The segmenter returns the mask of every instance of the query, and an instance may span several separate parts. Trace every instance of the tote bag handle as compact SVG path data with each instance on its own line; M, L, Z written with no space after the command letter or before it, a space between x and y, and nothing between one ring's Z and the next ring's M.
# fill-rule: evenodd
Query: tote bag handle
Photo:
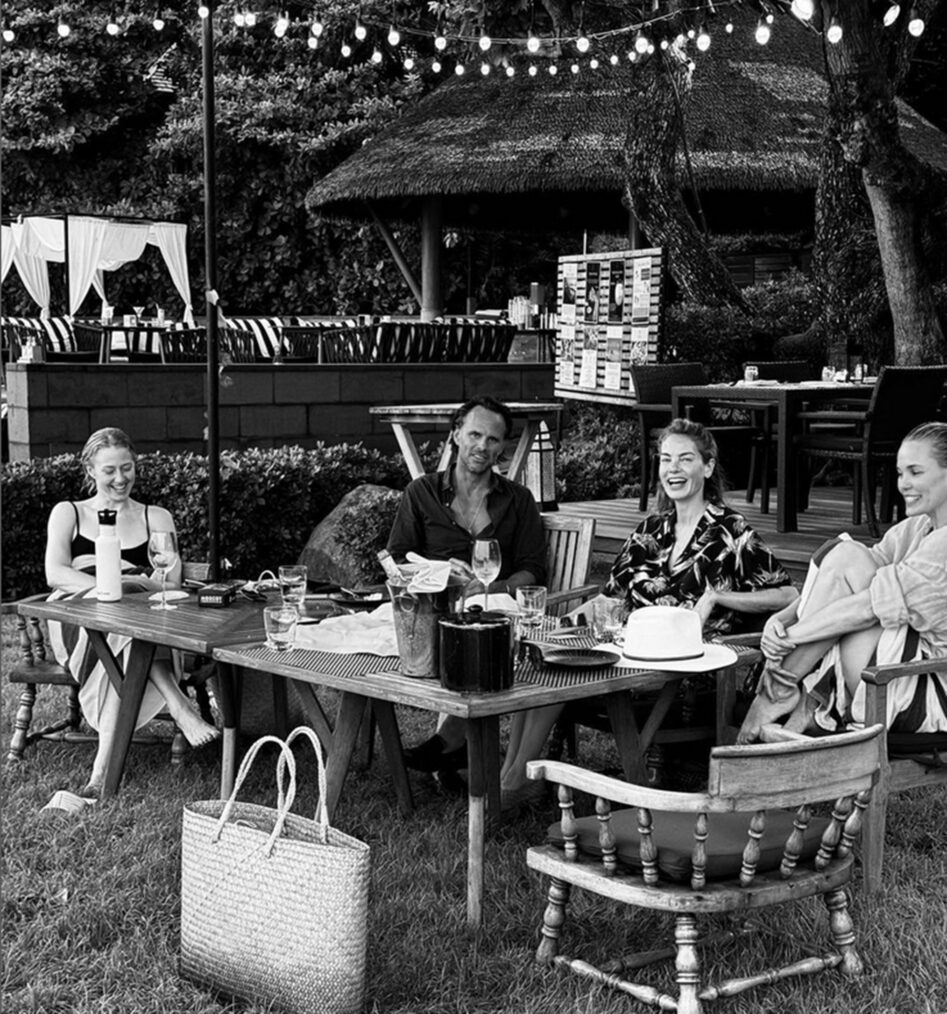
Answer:
M329 824L329 818L326 800L327 794L327 782L325 764L321 743L313 729L307 726L299 726L290 732L285 741L287 748L297 738L302 737L308 739L312 745L317 759L318 797L315 814L313 820L317 827L320 843L326 843ZM283 778L283 755L278 761L277 784L281 785Z

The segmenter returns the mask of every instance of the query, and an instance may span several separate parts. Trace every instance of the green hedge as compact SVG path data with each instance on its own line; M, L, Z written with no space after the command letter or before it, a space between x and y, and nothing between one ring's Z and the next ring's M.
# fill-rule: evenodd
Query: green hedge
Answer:
M260 571L296 559L314 527L350 489L368 481L401 489L409 479L401 456L389 456L355 443L304 449L295 447L222 453L221 457L220 510L220 551L237 575L255 577ZM55 502L86 498L82 472L74 455L3 465L2 592L6 600L46 589L43 567L47 517ZM208 466L203 455L154 452L139 456L135 498L166 507L175 518L184 559L205 560L208 554L207 506Z

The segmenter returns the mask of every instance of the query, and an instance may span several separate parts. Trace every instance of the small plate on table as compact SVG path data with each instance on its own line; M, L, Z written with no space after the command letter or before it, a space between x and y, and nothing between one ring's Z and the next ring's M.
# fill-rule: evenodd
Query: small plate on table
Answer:
M326 596L329 600L348 609L362 610L375 609L387 600L386 590L375 587L369 587L364 589L353 589L331 593Z
M543 664L557 668L594 670L613 666L619 662L619 656L615 653L604 649L590 648L563 647L543 650L542 654Z

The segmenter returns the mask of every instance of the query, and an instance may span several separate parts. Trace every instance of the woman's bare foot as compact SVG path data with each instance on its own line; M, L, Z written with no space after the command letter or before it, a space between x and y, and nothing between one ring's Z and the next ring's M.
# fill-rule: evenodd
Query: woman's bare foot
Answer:
M79 792L79 796L85 799L92 799L97 800L101 798L104 780L93 775L85 787Z
M181 712L173 716L181 731L191 746L196 747L206 745L220 736L220 730L216 727L205 722L196 714L188 708L183 708Z
M817 706L816 700L808 693L802 695L797 705L784 724L784 728L789 731L799 733L804 733L815 727L814 716Z
M737 735L736 743L742 745L758 741L762 726L773 722L794 711L799 703L801 692L798 684L800 677L779 668L767 668L764 672L756 695Z

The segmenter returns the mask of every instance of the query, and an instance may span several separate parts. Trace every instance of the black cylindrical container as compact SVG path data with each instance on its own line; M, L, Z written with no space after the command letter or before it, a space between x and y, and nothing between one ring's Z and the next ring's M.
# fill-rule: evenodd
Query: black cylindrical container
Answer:
M504 614L479 611L469 611L439 619L439 668L441 684L447 689L469 692L487 692L508 689L513 683L512 650L512 620Z

